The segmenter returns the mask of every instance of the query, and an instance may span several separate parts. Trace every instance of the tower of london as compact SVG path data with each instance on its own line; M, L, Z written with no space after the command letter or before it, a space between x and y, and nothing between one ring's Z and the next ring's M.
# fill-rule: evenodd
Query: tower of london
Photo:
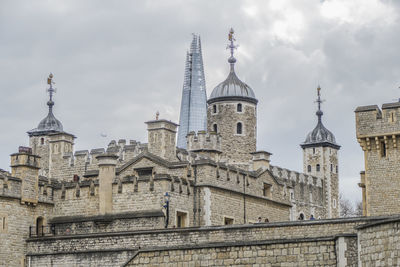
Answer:
M257 147L257 106L263 104L262 99L257 99L257 89L241 81L235 70L235 64L240 64L234 53L236 48L234 34L232 29L229 34L228 77L213 89L202 112L202 101L198 102L199 110L192 109L186 103L192 103L190 87L187 83L191 79L202 89L197 99L206 93L199 38L193 38L191 59L186 62L197 66L198 71L193 76L187 68L185 74L180 125L158 114L152 119L145 121L148 141L126 140L111 140L107 147L76 151L74 147L76 135L56 118L52 73L47 80L49 96L47 116L33 129L28 131L29 147L20 147L11 157L11 172L1 170L0 175L0 238L0 266L137 266L142 265L163 266L167 264L178 266L183 263L203 266L253 264L265 265L273 260L277 264L287 264L339 266L356 266L361 260L362 235L363 225L386 219L382 217L339 219L339 177L338 154L340 147L333 133L322 124L321 87L317 89L317 124L300 145L303 152L303 173L274 165L272 153ZM397 119L388 112L363 108L357 110L358 138L365 151L377 151L367 156L392 155L389 148L395 147L395 133L367 135L361 131L370 131L369 126L361 126L383 117L390 120L384 124L395 126ZM366 184L366 215L383 215L375 212L373 199L375 195L367 188L376 186L372 181ZM191 126L196 124L204 129L195 131ZM182 113L193 114L187 121Z

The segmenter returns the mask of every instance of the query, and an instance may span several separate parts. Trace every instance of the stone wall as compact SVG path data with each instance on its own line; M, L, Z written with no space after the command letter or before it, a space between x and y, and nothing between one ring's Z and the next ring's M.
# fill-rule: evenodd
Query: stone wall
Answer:
M40 217L44 218L44 225L47 219L53 211L53 205L39 202L36 206L30 206L22 204L19 198L8 197L0 196L0 218L1 222L0 239L0 266L25 266L24 263L26 251L26 244L25 240L29 237L29 226L35 227L37 218ZM34 227L31 232L36 235L36 230Z
M244 102L240 102L242 104L242 112L237 112L237 101L219 101L221 102L216 102L208 106L207 115L207 126L208 132L214 132L213 125L217 123L218 132L221 136L221 146L223 158L226 158L231 163L239 164L244 166L249 164L249 162L252 158L251 152L256 152L257 126L257 120L256 105L251 103ZM236 126L238 122L242 123L243 134L236 134ZM213 113L213 106L217 105L217 112Z
M161 210L148 210L146 211L142 211L119 213L102 215L92 216L70 216L56 217L49 220L48 223L52 225L54 230L53 229L55 235L68 235L87 234L96 233L113 232L130 231L148 229L159 229L164 227L165 215Z
M158 266L236 266L337 266L335 250L335 241L333 238L329 239L320 239L311 240L289 240L282 242L266 242L252 245L239 243L218 247L219 246L187 249L188 248L145 251L140 251L126 266L141 266L145 265Z
M400 218L394 218L358 227L358 240L360 248L359 253L359 266L400 266Z
M174 252L178 258L182 255L190 255L188 251L199 248L208 250L201 251L200 255L211 253L217 253L217 248L230 247L230 251L237 251L239 257L247 258L243 254L249 255L250 248L256 251L265 251L265 256L261 256L266 261L270 255L275 257L284 262L284 254L293 253L290 263L295 258L297 260L317 263L321 258L316 254L322 254L322 258L333 264L337 264L334 258L336 247L335 243L338 237L354 238L352 241L345 239L346 246L341 246L340 255L344 256L340 259L353 264L356 246L354 240L356 232L355 226L382 219L383 218L365 218L335 219L328 220L293 222L209 227L193 228L148 230L128 232L102 233L87 235L58 236L39 238L32 238L27 241L28 247L28 256L33 266L44 266L51 261L59 266L70 266L74 264L79 264L79 258L85 260L87 256L102 251L124 251L133 250L143 252L182 250L181 252ZM236 250L231 247L243 247ZM300 255L298 252L295 248L300 248ZM126 262L132 260L127 256Z

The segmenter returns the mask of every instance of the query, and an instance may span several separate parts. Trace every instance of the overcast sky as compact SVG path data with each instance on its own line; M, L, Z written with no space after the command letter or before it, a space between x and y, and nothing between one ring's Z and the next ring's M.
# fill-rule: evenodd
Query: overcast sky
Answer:
M273 152L272 164L302 172L302 152L299 145L316 125L316 87L321 84L325 126L335 134L337 142L342 146L340 153L340 189L345 196L353 201L361 199L361 193L357 186L360 171L364 169L362 151L355 138L354 110L357 106L392 102L399 97L400 58L399 54L400 40L399 1L359 0L233 1L19 1L2 1L0 3L0 168L9 170L9 154L16 152L19 145L28 145L27 131L35 127L47 114L46 78L50 72L54 73L56 88L54 114L64 124L64 130L77 136L75 150L106 147L111 139L134 139L147 143L145 121L153 119L158 109L162 118L178 122L186 52L191 42L191 33L201 34L208 96L217 84L225 79L228 73L227 33L231 26L235 29L238 44L236 69L238 76L252 87L258 99L258 149Z

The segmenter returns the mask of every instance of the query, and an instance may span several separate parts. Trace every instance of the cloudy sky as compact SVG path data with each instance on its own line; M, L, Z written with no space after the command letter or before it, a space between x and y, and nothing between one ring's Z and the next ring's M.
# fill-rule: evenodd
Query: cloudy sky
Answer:
M228 70L227 34L230 27L235 28L238 45L236 70L239 77L253 88L258 99L258 148L272 152L272 164L295 170L302 170L302 153L299 145L316 125L316 87L321 84L323 99L323 124L335 134L337 141L342 147L340 151L340 191L354 202L362 197L357 186L359 171L363 169L363 155L355 137L354 110L356 106L392 102L400 97L399 81L400 73L400 26L398 1L360 0L340 0L200 1L19 1L0 1L0 168L9 170L9 154L16 152L19 145L28 145L27 131L35 127L47 113L46 77L53 71L57 89L55 100L55 115L63 124L66 131L77 135L75 150L104 147L113 139L135 139L147 143L145 121L153 118L158 109L162 118L178 122L185 58L191 39L191 32L201 35L208 93L227 76Z

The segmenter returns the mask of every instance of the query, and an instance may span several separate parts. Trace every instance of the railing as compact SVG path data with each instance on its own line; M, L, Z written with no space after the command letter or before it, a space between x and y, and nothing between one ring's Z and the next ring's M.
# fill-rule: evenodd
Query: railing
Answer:
M53 225L47 226L41 225L43 226L30 226L29 229L29 237L39 237L50 236L54 236L55 234L55 226Z

